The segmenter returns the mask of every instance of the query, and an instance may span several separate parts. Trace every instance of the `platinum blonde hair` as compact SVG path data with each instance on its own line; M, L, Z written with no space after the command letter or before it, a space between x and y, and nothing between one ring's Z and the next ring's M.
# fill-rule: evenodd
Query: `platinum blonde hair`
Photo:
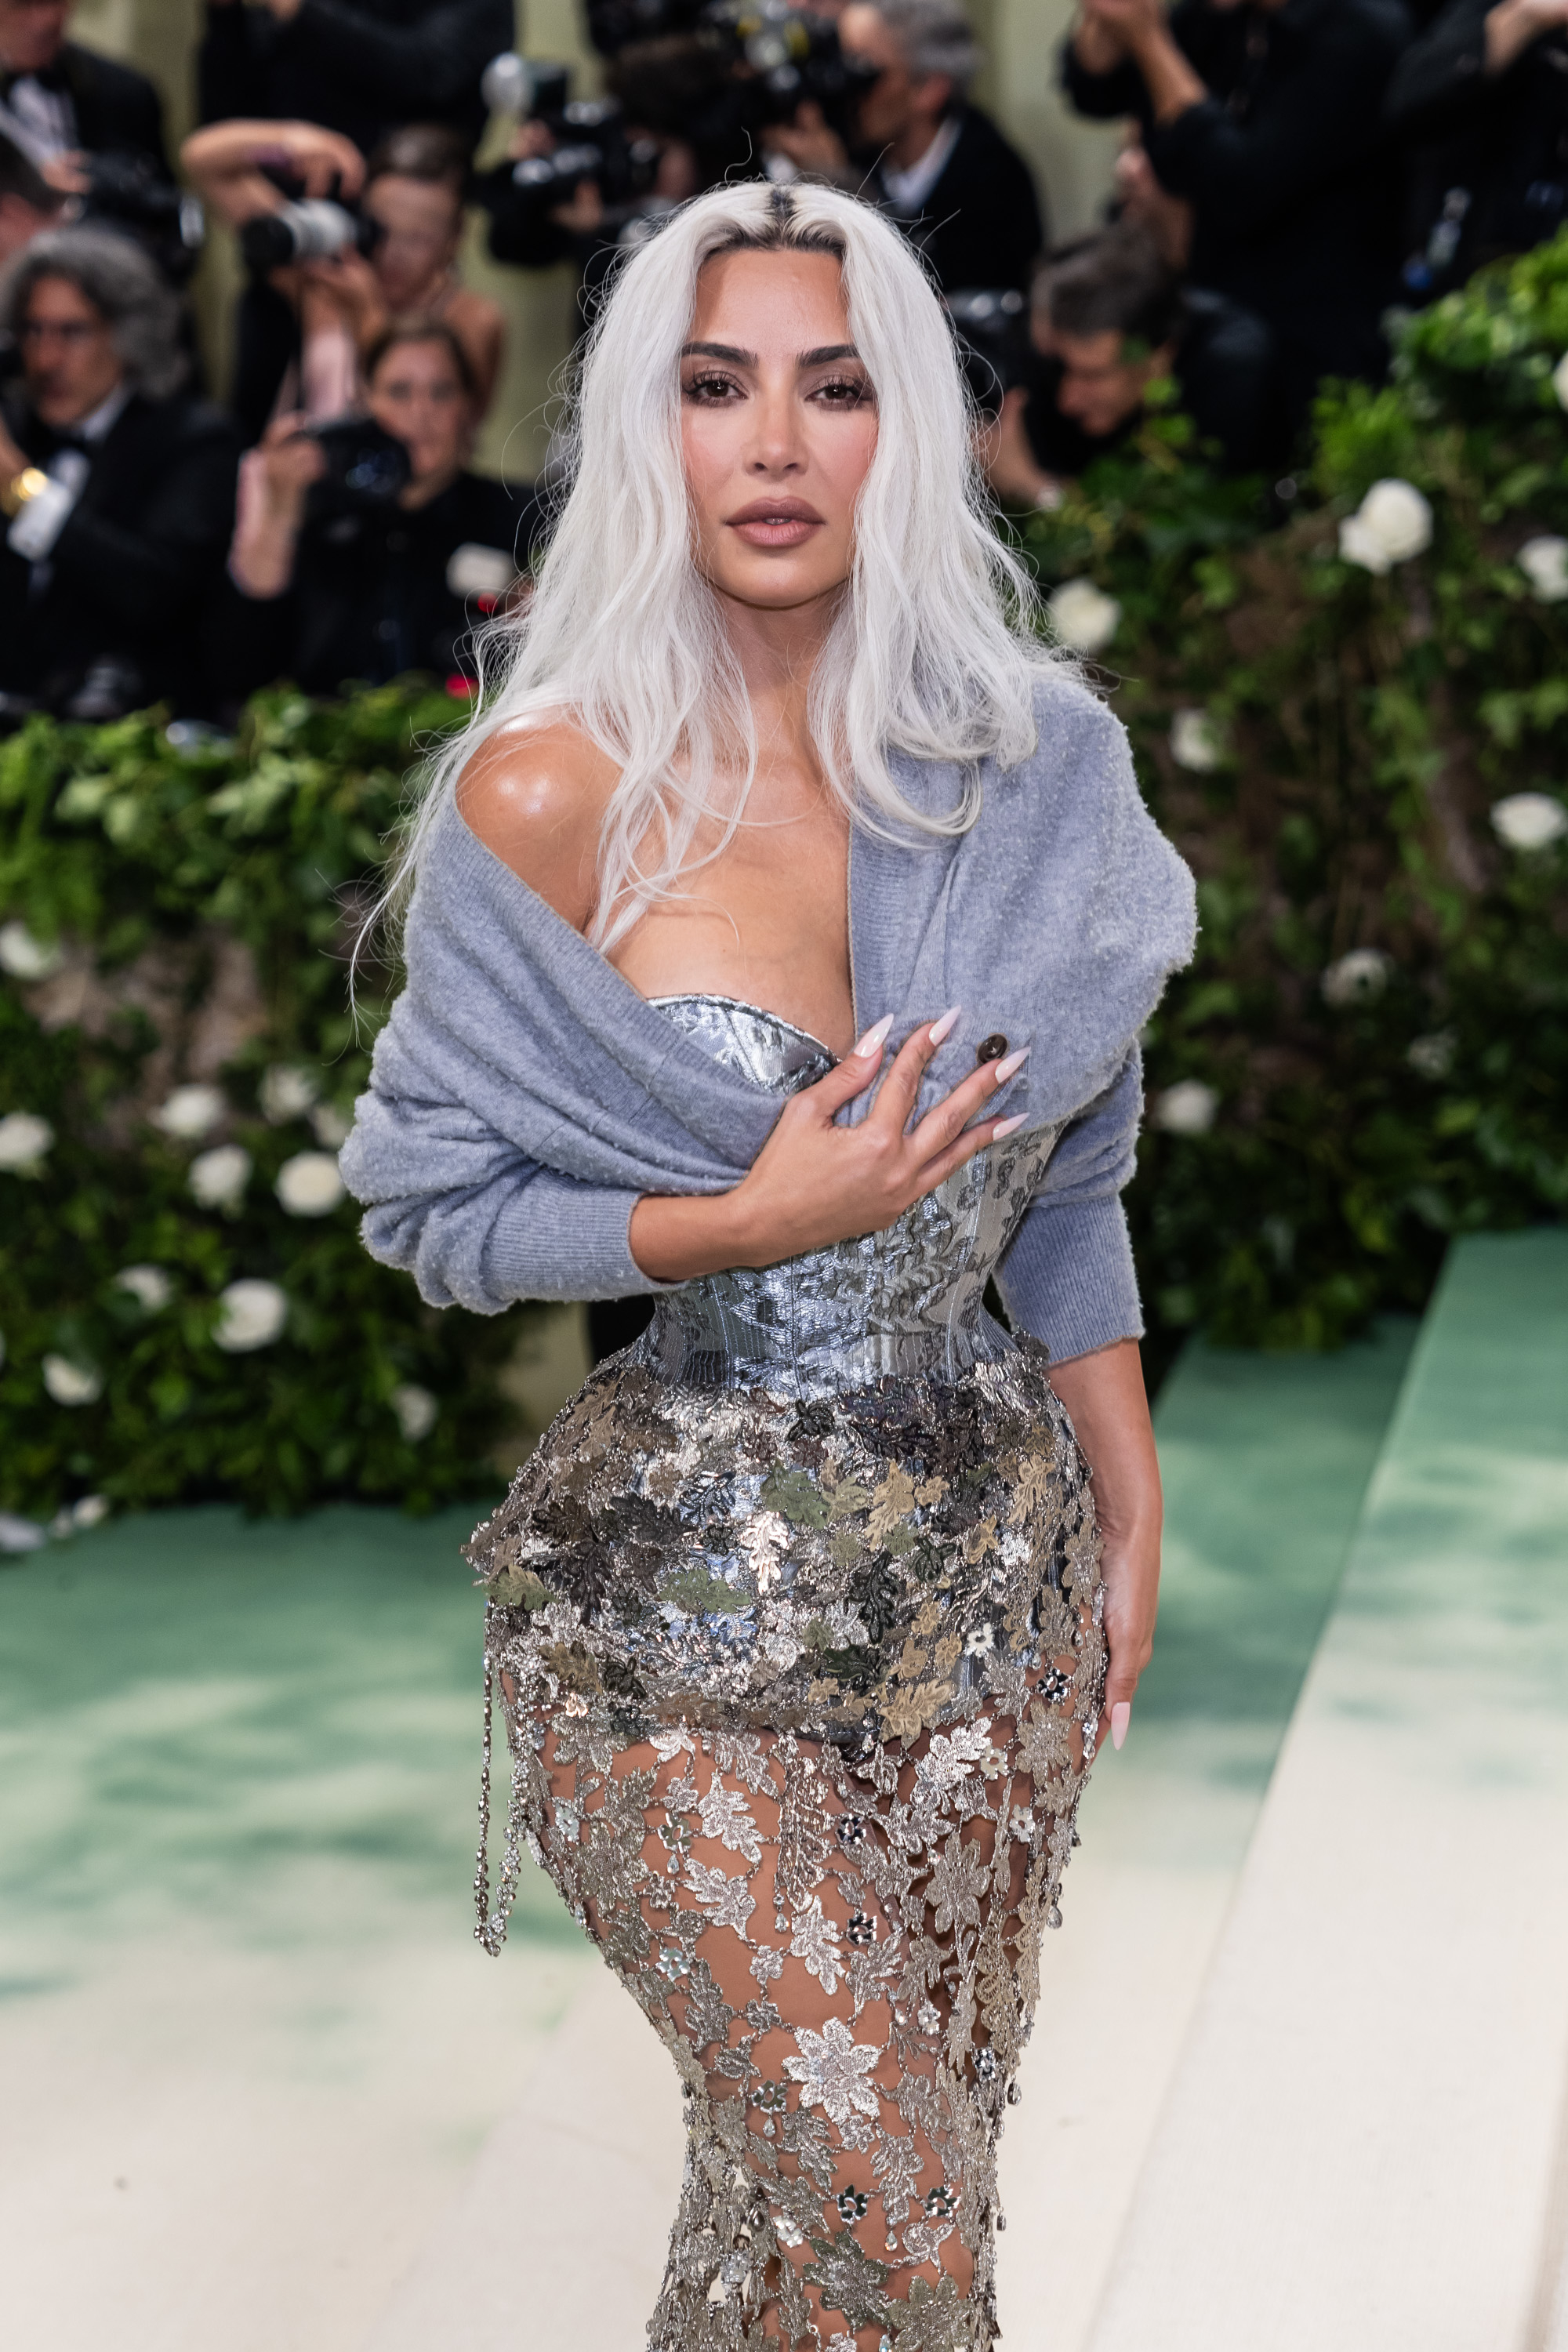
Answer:
M862 825L963 833L978 815L977 764L987 756L1012 767L1036 747L1035 683L1057 660L1037 634L1037 600L1028 573L999 540L971 452L971 410L946 314L901 236L871 207L828 187L749 183L708 193L674 214L624 265L593 327L570 406L566 494L525 612L495 626L483 648L484 692L469 725L440 753L392 887L395 900L415 877L427 828L478 748L495 735L568 716L620 769L600 833L598 902L588 937L606 950L686 872L715 856L742 819L757 754L753 715L717 595L694 563L680 434L679 359L694 311L698 273L710 257L735 251L827 252L840 262L850 330L879 404L877 450L858 499L852 572L809 683L808 720L827 785ZM889 752L955 764L968 775L955 808L936 819L916 814L889 772ZM718 846L694 859L693 838L706 819L724 827Z

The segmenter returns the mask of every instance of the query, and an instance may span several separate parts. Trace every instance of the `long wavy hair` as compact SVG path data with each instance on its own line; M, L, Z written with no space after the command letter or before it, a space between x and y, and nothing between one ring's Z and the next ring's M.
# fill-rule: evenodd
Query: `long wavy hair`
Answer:
M717 856L742 819L758 752L752 709L717 595L695 564L680 439L679 356L693 316L698 273L711 257L736 251L831 253L840 264L851 335L868 373L879 411L876 452L858 500L852 571L808 685L808 721L826 783L858 821L881 833L906 826L942 835L966 831L978 814L977 763L988 756L1009 768L1035 749L1034 686L1059 657L1042 642L1032 580L994 532L990 500L972 458L972 410L946 315L907 242L872 207L826 187L750 183L710 192L679 210L626 261L595 321L568 406L565 488L526 609L489 630L480 647L482 690L472 719L436 759L393 886L395 898L415 878L429 824L479 746L493 735L569 716L620 770L602 824L593 942L607 950L682 874ZM921 816L903 797L889 768L889 752L956 764L966 777L950 813ZM722 828L716 845L695 859L693 839L706 820Z

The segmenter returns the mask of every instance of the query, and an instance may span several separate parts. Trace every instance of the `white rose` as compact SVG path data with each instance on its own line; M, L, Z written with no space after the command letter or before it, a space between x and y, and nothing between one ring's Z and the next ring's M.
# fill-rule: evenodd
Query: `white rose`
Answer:
M1447 1075L1454 1062L1457 1040L1453 1031L1444 1031L1418 1037L1410 1043L1405 1057L1407 1065L1420 1076L1432 1080L1440 1080Z
M199 1155L192 1161L188 1173L189 1189L201 1206L229 1208L237 1206L244 1193L252 1168L251 1155L242 1147L231 1144L216 1148Z
M1217 768L1223 756L1224 746L1220 731L1208 711L1187 708L1173 714L1169 738L1173 758L1181 768L1198 772L1209 772Z
M1530 851L1546 848L1568 833L1568 812L1555 797L1541 793L1523 793L1508 796L1494 803L1489 815L1494 831L1504 844L1516 850Z
M264 1072L258 1089L259 1107L268 1122L279 1125L305 1116L320 1093L320 1082L315 1073L296 1066L272 1066Z
M310 1114L310 1123L318 1142L327 1150L336 1153L346 1141L353 1123L334 1104L317 1104Z
M1551 380L1560 405L1568 411L1568 352L1565 352L1558 362Z
M1197 1135L1210 1130L1219 1108L1218 1092L1200 1080L1187 1079L1177 1083L1158 1096L1152 1114L1154 1126L1173 1134Z
M316 1217L329 1214L344 1197L345 1188L335 1158L329 1152L302 1152L288 1160L279 1170L275 1187L278 1200L290 1215Z
M108 1498L100 1495L91 1495L79 1499L69 1509L74 1530L84 1531L101 1524L110 1514L111 1507Z
M1525 541L1518 551L1517 562L1536 597L1550 604L1568 598L1568 539L1554 535L1541 535Z
M152 1114L153 1122L173 1139L194 1140L209 1132L224 1117L226 1108L225 1097L217 1087L202 1084L186 1084L174 1088L163 1104Z
M37 941L21 920L12 920L0 927L0 968L12 976L26 982L41 981L57 970L62 959L60 947Z
M514 560L501 550L475 542L465 542L457 546L449 559L445 578L449 593L455 596L498 599L505 595L518 575Z
M1393 959L1381 950L1367 948L1349 951L1326 969L1321 982L1322 996L1331 1006L1341 1009L1356 1003L1372 1001L1383 993L1393 968Z
M1058 638L1068 648L1085 656L1093 656L1109 644L1116 633L1121 614L1121 605L1085 577L1061 583L1047 598L1047 611Z
M42 1369L44 1383L50 1397L58 1404L68 1407L81 1407L96 1402L102 1392L102 1375L93 1368L80 1364L56 1352L44 1356Z
M288 1299L280 1286L263 1279L245 1278L228 1285L219 1295L220 1318L213 1334L216 1346L228 1353L246 1352L269 1345L280 1336L287 1319Z
M429 1391L416 1384L403 1383L392 1391L390 1402L405 1441L416 1444L426 1436L434 1426L438 1413L438 1401Z
M114 1286L134 1296L145 1312L153 1313L167 1306L173 1296L174 1286L168 1274L160 1266L150 1264L138 1264L122 1268L113 1278Z
M0 1555L19 1555L40 1549L46 1541L46 1528L38 1523L8 1512L0 1512Z
M25 1111L14 1111L0 1118L0 1171L25 1172L35 1170L50 1149L55 1139L53 1127L42 1117Z
M1395 478L1376 481L1366 494L1355 514L1341 521L1339 541L1341 558L1378 575L1385 574L1394 563L1403 562L1424 551L1431 543L1433 533L1432 509L1426 499L1407 481Z

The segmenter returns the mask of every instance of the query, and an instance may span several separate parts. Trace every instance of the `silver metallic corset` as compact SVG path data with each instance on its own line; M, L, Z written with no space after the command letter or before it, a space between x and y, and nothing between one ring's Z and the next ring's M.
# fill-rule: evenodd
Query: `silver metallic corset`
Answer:
M765 1386L773 1393L807 1399L868 1386L884 1376L958 1375L977 1362L996 1360L1011 1351L1012 1341L982 1305L985 1285L1040 1183L1059 1128L1026 1131L976 1157L883 1232L831 1245L767 1268L733 1270L697 1279L656 1301L653 1322L637 1349L637 1359L663 1380L729 1387ZM770 1091L790 1096L816 1082L835 1065L827 1047L781 1017L739 1001L711 994L682 994L652 1000L720 1061Z

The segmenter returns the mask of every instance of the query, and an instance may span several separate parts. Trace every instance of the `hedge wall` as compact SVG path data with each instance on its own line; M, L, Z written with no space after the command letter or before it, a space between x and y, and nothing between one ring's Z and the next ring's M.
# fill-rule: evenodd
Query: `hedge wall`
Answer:
M1131 1201L1156 1368L1194 1325L1240 1345L1330 1347L1384 1307L1419 1307L1450 1234L1561 1216L1568 1199L1568 236L1406 323L1392 383L1325 400L1310 472L1274 491L1215 477L1179 416L1163 413L1057 513L1016 524L1068 635L1094 657L1133 739L1147 797L1200 875L1202 944L1148 1034L1152 1117ZM94 730L33 721L0 751L0 1510L79 1525L105 1507L224 1494L270 1511L340 1494L430 1503L483 1483L512 1323L425 1312L409 1283L365 1258L331 1161L392 976L367 974L357 1033L347 1010L344 960L418 745L461 710L416 683L317 708L285 691L259 698L232 745L193 740L148 717Z

